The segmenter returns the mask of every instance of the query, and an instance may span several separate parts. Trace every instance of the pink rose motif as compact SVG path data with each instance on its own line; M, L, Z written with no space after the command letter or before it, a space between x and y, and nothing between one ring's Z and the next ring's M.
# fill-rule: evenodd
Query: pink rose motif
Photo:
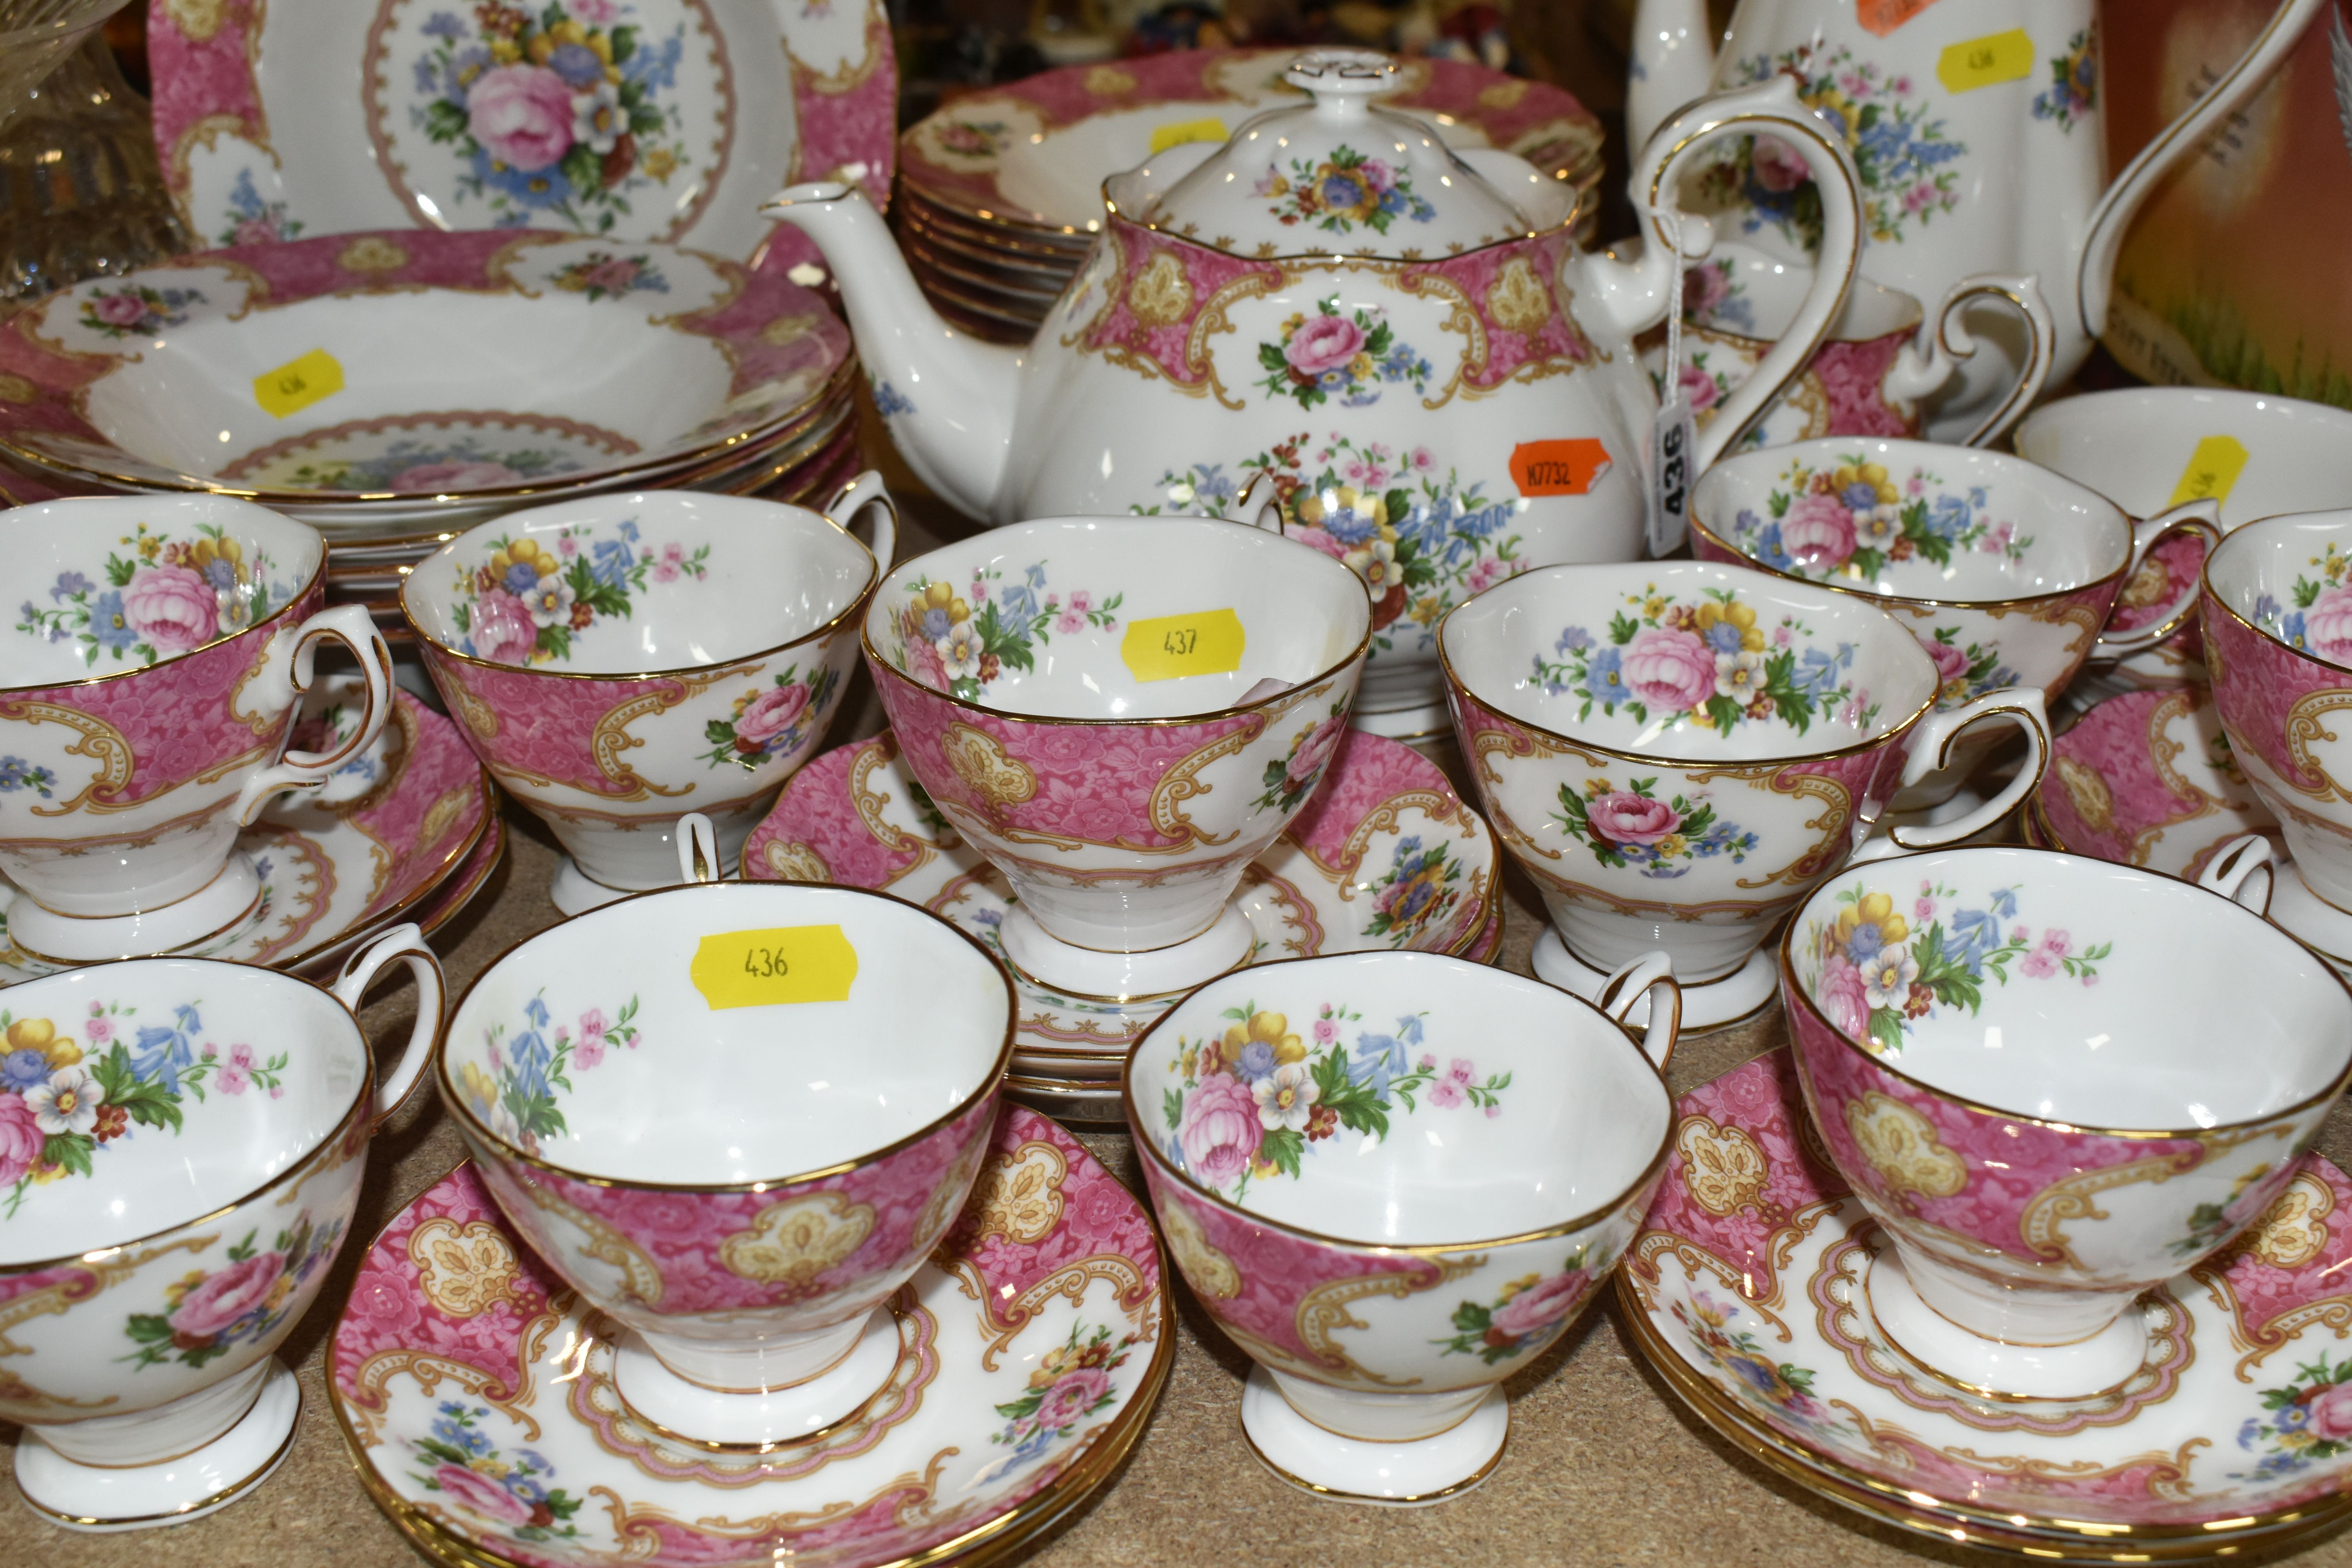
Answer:
M584 273L583 281L589 289L616 295L627 293L639 277L639 268L635 261L627 258L613 258L593 266Z
M1813 999L1839 1031L1855 1039L1867 1039L1869 1013L1864 979L1860 970L1843 956L1833 955L1827 960Z
M1542 1280L1511 1298L1490 1316L1490 1328L1516 1340L1546 1331L1563 1321L1588 1290L1591 1276L1580 1268Z
M502 464L481 460L452 460L411 466L390 478L387 488L393 491L446 493L484 489L522 482L524 476Z
M1793 501L1780 525L1781 548L1792 560L1831 571L1843 565L1855 551L1856 533L1852 511L1833 496L1807 494Z
M466 1468L444 1462L436 1468L432 1479L457 1506L478 1515L510 1526L529 1523L532 1513L530 1506L493 1480Z
M500 587L484 591L475 602L470 638L474 655L492 662L520 665L526 662L537 641L538 628L521 601Z
M1693 412L1704 411L1713 406L1717 400L1717 386L1713 377L1696 365L1685 364L1680 368L1679 384Z
M194 1338L210 1338L261 1305L285 1269L285 1256L274 1251L257 1254L215 1271L187 1293L167 1321L175 1332Z
M138 637L165 655L187 652L210 642L218 633L219 602L214 588L197 573L186 567L165 565L142 568L132 577L123 598L126 616Z
M21 1094L0 1090L0 1185L12 1186L41 1160L46 1138Z
M593 1039L601 1041L608 1026L608 1021L600 1008L593 1008L580 1016L579 1024L583 1044Z
M110 1019L94 1017L84 1026L85 1037L94 1044L105 1044L112 1039L114 1032Z
M1727 270L1720 266L1701 264L1685 269L1684 277L1683 307L1686 315L1704 319L1727 298L1730 287Z
M576 541L569 533L558 537L557 547L558 555L568 560L577 555L578 548Z
M1365 338L1364 331L1346 317L1319 315L1303 323L1293 334L1285 347L1285 358L1295 372L1310 379L1347 364L1361 350Z
M1954 646L1928 637L1917 638L1921 646L1936 665L1939 687L1965 676L1970 662L1966 653Z
M1429 1102L1435 1107L1448 1109L1456 1108L1465 1102L1462 1087L1451 1078L1438 1079L1426 1090Z
M543 66L518 63L497 67L481 74L467 96L468 129L491 157L526 174L557 164L572 144L573 111L571 90L561 76Z
M241 1095L249 1086L249 1077L246 1068L233 1065L222 1068L215 1079L215 1086L219 1091L233 1096Z
M1702 707L1716 692L1716 666L1714 655L1696 635L1685 631L1653 626L1641 632L1631 644L1621 668L1630 688L1642 703L1662 713L1673 713Z
M1081 589L1071 593L1066 606L1071 613L1084 614L1093 609L1093 598L1090 591Z
M264 218L242 220L236 227L234 233L234 243L239 246L276 242L279 237L278 226L275 220Z
M1769 134L1755 137L1751 165L1756 181L1766 191L1780 194L1792 190L1811 178L1810 170L1801 156L1783 141Z
M1344 563L1348 552L1346 544L1328 531L1318 526L1310 526L1286 535L1291 539Z
M2352 586L2337 585L2324 590L2305 613L2305 639L2310 651L2321 658L2341 664L2352 664Z
M583 1037L575 1046L572 1054L572 1062L583 1070L595 1068L604 1059L605 1048L601 1037L593 1038Z
M1039 1429L1056 1430L1081 1419L1095 1404L1112 1392L1112 1382L1100 1368L1084 1367L1066 1374L1053 1384L1043 1398L1035 1417Z
M1465 584L1468 594L1474 596L1510 575L1510 563L1498 557L1487 556L1479 559L1465 575Z
M1305 788L1318 778L1345 733L1348 724L1343 714L1326 719L1293 751L1286 768L1285 785L1286 789Z
M762 691L736 720L737 738L762 743L789 730L807 708L809 693L806 684L797 682Z
M2329 1441L2342 1441L2352 1437L2352 1384L2338 1383L2318 1391L2308 1400L2309 1426L2315 1436Z
M136 293L125 291L101 297L94 302L94 310L100 321L110 325L125 327L136 326L146 315L146 304Z
M1233 1076L1220 1074L1210 1079L1186 1098L1176 1135L1189 1170L1196 1179L1213 1189L1224 1187L1238 1179L1247 1169L1262 1140L1256 1104L1249 1089Z
M1623 791L1613 791L1594 799L1587 807L1587 822L1595 835L1612 844L1651 847L1680 827L1684 816L1665 803Z
M1070 635L1084 630L1087 625L1087 616L1074 608L1064 612L1055 620L1055 631L1063 635Z
M1318 1044L1329 1044L1338 1037L1338 1028L1332 1020L1326 1018L1317 1020L1313 1026L1313 1037Z

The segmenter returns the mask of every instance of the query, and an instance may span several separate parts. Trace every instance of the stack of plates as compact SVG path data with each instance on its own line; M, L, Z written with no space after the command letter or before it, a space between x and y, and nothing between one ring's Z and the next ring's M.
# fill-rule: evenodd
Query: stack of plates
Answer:
M16 505L60 494L214 492L251 500L318 528L330 542L330 597L365 604L394 628L400 575L456 532L509 510L606 491L683 487L796 500L824 496L855 470L854 363L847 331L820 299L790 280L676 247L538 233L396 230L234 247L79 285L0 319L0 498Z
M1300 95L1281 79L1295 50L1195 50L1132 60L1064 68L960 100L915 125L900 138L898 225L907 258L934 305L958 325L997 341L1025 342L1078 267L1101 225L1101 182L1183 142L1225 140L1252 115ZM1602 132L1597 120L1562 89L1452 60L1402 62L1398 89L1375 101L1423 119L1452 147L1502 147L1589 194L1601 178Z

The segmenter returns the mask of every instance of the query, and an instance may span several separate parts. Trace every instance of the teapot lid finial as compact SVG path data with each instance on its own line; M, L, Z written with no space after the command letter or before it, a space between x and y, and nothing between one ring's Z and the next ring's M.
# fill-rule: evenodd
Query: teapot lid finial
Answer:
M1310 51L1296 58L1284 74L1285 82L1320 97L1327 95L1342 99L1359 99L1392 89L1396 86L1397 68L1391 57L1370 49L1328 48Z

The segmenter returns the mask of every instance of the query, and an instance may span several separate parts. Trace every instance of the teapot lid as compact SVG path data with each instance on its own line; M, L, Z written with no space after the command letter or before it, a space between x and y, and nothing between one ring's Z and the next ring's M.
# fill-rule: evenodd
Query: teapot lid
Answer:
M1322 49L1301 55L1286 71L1283 79L1310 95L1307 102L1271 110L1248 121L1222 146L1179 145L1106 186L1112 210L1152 228L1168 229L1235 255L1261 258L1313 254L1415 259L1453 254L1530 235L1572 217L1578 193L1510 153L1482 148L1459 156L1423 120L1371 105L1373 96L1395 89L1397 67L1390 57L1370 50Z

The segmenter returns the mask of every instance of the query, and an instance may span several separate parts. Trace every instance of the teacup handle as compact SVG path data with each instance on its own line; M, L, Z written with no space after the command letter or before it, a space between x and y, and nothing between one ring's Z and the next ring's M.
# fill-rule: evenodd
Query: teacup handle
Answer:
M872 552L878 563L878 574L887 574L894 565L898 525L898 510L878 471L867 469L843 488L824 515L847 533L862 510L874 508Z
M2035 274L1983 274L1967 276L1954 284L1933 316L1923 321L1914 343L1906 345L1882 384L1886 393L1910 401L1927 396L1947 384L1958 372L1960 362L1974 357L1978 345L1962 321L1966 306L1978 299L2006 299L2025 319L2031 337L2029 358L2012 390L1959 444L1970 447L1988 446L1999 438L2038 401L2054 363L2056 327Z
M676 829L680 883L687 885L715 883L724 879L713 824L706 815L692 811L682 816Z
M2247 834L2228 842L2197 878L2197 886L2224 896L2257 915L2266 916L2273 888L2273 853L2268 839L2259 834Z
M331 991L356 1017L364 994L381 970L394 961L404 962L416 984L418 992L417 1016L405 1048L389 1075L378 1071L374 1121L379 1124L399 1109L418 1084L437 1046L442 1027L446 984L442 967L417 924L408 922L394 928L352 958Z
M1852 856L1850 863L1862 863L1957 842L1991 826L2040 785L2047 763L2050 739L2044 698L2039 689L2010 688L1989 692L1959 707L1929 714L1913 730L1898 789L1910 786L1948 763L1949 747L1960 731L1980 719L2003 719L2025 733L2031 754L2027 763L1992 800L1952 822L1915 830L1906 837L1902 827L1891 827L1885 837L1866 842Z
M1673 975L1670 954L1655 950L1620 967L1607 978L1594 998L1594 1005L1614 1022L1623 1026L1633 1006L1646 996L1651 1005L1642 1049L1661 1071L1665 1069L1678 1043L1682 1003L1680 984Z
M353 653L365 680L366 711L352 739L330 754L288 752L275 764L258 770L242 787L235 806L239 826L250 826L271 798L289 789L319 789L341 767L378 740L390 716L393 700L392 660L386 645L364 605L346 605L326 608L277 636L247 690L246 699L264 712L283 712L312 685L317 643L328 637L341 642Z
M2203 537L2209 557L2221 541L2219 502L2209 498L2189 502L2133 524L2133 548L2124 570L2126 582L2153 548L2177 533L2192 532ZM2102 660L2125 657L2152 647L2178 632L2196 611L2200 583L2193 579L2159 621L2130 632L2102 630L2093 644L2092 657Z

